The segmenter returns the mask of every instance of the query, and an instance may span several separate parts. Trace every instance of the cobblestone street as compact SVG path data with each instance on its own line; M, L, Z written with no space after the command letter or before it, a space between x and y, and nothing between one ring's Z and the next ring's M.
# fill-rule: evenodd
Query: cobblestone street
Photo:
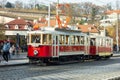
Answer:
M119 60L120 62L120 57L115 57L108 60L93 61L89 61L82 63L76 63L60 65L41 66L37 65L28 65L14 66L4 67L0 68L0 80L106 80L110 79L114 77L118 77L120 73L120 65Z

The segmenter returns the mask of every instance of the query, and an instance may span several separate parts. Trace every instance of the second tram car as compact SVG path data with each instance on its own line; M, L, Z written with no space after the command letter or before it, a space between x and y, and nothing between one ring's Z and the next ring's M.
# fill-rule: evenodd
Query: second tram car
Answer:
M41 30L37 30L31 31L28 32L28 57L30 62L32 62L36 61L44 63L55 62L59 62L72 61L74 60L79 61L87 59L97 59L97 60L101 58L110 58L112 56L112 52L113 42L112 38L108 37L98 36L91 36L86 34L79 31L74 30L70 30L54 28L50 28L46 27L48 28L41 28Z

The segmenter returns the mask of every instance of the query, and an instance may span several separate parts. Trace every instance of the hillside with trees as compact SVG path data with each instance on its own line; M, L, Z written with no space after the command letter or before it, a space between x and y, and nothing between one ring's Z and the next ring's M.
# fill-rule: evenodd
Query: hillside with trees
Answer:
M64 6L60 7L59 10L59 14L65 16L70 16L71 18L71 20L69 24L73 25L77 23L82 24L86 23L91 24L96 24L94 25L99 26L100 23L98 22L105 16L104 12L107 10L112 10L112 8L110 4L99 6L101 5L97 5L90 2L83 2L79 3L64 3L61 5L66 5L69 7ZM47 15L48 13L48 5L47 5L44 3L42 3L37 0L31 0L33 1L29 0L28 4L18 0L14 2L16 3L12 3L6 0L1 0L0 3L0 11L11 12L21 13L36 14L42 14ZM56 4L58 4L54 2L50 4L51 8L51 15L56 15ZM108 35L115 38L115 35L112 34L115 33L115 29L114 27L112 28L107 29L107 35ZM0 15L5 16L16 18L19 16L16 15L15 15L8 13L10 14L0 13ZM24 16L25 17L21 16L20 16L18 17L22 17L25 19L32 20L37 19L40 17ZM81 19L79 19L77 18L81 17Z

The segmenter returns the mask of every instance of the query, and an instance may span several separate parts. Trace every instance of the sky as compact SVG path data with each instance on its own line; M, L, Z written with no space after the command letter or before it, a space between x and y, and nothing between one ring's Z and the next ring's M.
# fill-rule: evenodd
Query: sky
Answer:
M116 3L116 0L59 0L59 4L60 3L74 3L87 2L91 2L98 5L105 5L109 3L112 4L113 7ZM50 1L53 2L57 2L58 0L37 0L37 1L46 3ZM25 3L25 4L29 2L29 1L33 1L34 2L36 0L20 0L21 1ZM17 0L6 0L13 3ZM117 0L119 1L120 1L120 0ZM19 1L19 0L18 0L18 1Z

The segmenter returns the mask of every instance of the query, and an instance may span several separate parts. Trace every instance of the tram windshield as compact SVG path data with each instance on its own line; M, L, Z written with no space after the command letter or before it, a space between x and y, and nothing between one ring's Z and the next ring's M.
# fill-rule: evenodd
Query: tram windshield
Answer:
M31 43L40 43L41 39L41 35L31 35Z
M31 38L29 41L31 43L46 44L52 44L52 38L51 34L32 34L28 37Z

